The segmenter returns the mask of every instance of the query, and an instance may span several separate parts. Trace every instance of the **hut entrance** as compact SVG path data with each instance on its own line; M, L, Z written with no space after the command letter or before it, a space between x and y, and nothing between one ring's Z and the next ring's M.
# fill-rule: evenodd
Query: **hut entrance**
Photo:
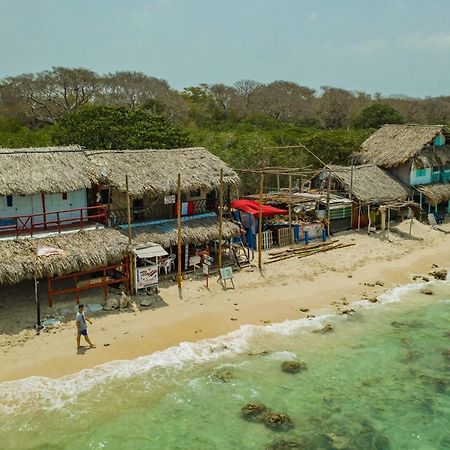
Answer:
M89 290L102 288L104 292L105 301L108 295L109 286L120 286L122 283L129 294L130 283L129 261L125 259L122 263L84 272L78 272L66 275L53 277L48 277L48 298L49 306L53 306L53 297L68 294L74 294L77 303L79 303L81 292Z

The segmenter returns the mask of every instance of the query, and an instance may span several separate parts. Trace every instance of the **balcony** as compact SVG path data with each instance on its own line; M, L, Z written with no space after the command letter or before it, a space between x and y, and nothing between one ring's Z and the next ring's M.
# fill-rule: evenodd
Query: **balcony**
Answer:
M0 217L0 237L9 238L30 237L34 237L45 234L60 234L65 231L85 229L99 223L107 224L108 209L107 205L99 205L95 206L57 211L45 212L34 214L3 217Z

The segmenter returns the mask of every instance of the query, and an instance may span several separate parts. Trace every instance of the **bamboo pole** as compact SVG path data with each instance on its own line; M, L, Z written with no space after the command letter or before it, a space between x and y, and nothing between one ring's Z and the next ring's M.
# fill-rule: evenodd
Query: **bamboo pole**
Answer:
M127 210L127 221L128 239L130 247L132 246L131 218L131 201L129 191L129 181L128 174L125 175L126 188ZM130 281L129 279L130 291L132 295L134 292L134 269L133 265L134 259L134 255L130 253L129 258L129 275Z
M219 277L221 277L222 261L222 249L223 227L223 169L221 169L220 172L219 198L219 233L218 238L219 242L218 249L218 261Z
M127 209L127 219L128 229L127 227L128 232L128 236L129 244L131 245L132 240L131 229L131 202L129 192L129 181L127 173L125 177L126 185L126 189Z
M331 171L329 171L328 179L327 194L327 202L326 206L327 210L327 235L330 236L330 220L331 216L330 207L331 185Z
M260 177L260 183L259 202L258 227L258 265L259 269L262 269L262 204L263 200L264 178L264 173L262 173Z
M177 237L178 241L177 246L177 280L178 288L181 289L182 279L182 270L181 251L182 247L181 230L181 174L178 174L177 189L177 222L178 230Z
M290 243L292 243L292 199L292 177L293 176L289 175L289 227L290 239Z

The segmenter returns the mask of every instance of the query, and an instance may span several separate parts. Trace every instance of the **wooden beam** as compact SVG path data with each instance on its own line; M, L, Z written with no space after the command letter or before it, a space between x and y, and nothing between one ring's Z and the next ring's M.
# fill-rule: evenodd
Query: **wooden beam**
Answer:
M219 242L218 249L218 261L219 277L221 277L220 272L222 268L222 250L223 228L223 169L221 169L220 172L219 198L219 233L218 238Z
M178 174L177 189L177 222L178 230L177 237L178 241L177 250L177 280L178 288L182 289L181 288L182 280L182 270L181 251L182 247L181 224L181 174Z
M262 269L262 214L262 210L264 182L264 174L263 172L260 176L260 186L259 199L258 230L258 265L259 269Z

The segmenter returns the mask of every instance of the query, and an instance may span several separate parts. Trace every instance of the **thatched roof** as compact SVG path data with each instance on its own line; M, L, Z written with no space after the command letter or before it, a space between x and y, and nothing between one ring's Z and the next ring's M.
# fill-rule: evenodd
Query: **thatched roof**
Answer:
M161 224L133 229L133 245L146 244L151 242L159 244L164 247L176 246L178 242L177 222L175 220ZM209 218L194 219L182 223L182 243L199 245L214 240L218 239L219 235L218 217L207 217ZM223 238L228 239L240 235L240 229L238 225L224 219L223 226Z
M394 177L386 171L374 165L361 165L353 166L353 182L352 179L352 171L351 167L330 165L332 178L338 182L347 193L351 192L352 196L359 201L366 203L381 203L407 199L410 193L409 189Z
M30 195L41 192L50 193L68 192L90 187L95 180L95 172L90 162L77 145L69 147L58 147L15 149L0 148L0 195Z
M418 185L414 187L425 196L428 200L430 204L435 205L440 203L446 201L450 200L450 184L429 184L425 185Z
M128 252L128 241L126 237L116 230L108 229L102 229L93 231L81 231L76 233L35 240L31 239L8 240L0 241L0 284L14 284L24 280L33 279L35 274L39 278L66 274L93 269L112 264L119 263ZM37 245L53 247L65 251L64 255L45 256L37 257Z
M88 156L111 185L122 192L126 192L125 175L128 174L130 195L134 197L141 197L145 194L152 196L157 196L175 193L177 189L177 176L181 173L181 188L183 192L199 189L211 190L219 187L220 181L220 170L223 169L223 177L224 185L239 184L239 176L220 159L204 148L182 148L184 149L160 150L135 150L90 152Z
M430 125L426 126L418 125L384 125L367 139L361 146L362 151L359 156L361 162L374 164L382 167L389 168L397 166L415 158L424 149L428 149L433 147L433 139L439 134L449 135L446 127L442 125Z

